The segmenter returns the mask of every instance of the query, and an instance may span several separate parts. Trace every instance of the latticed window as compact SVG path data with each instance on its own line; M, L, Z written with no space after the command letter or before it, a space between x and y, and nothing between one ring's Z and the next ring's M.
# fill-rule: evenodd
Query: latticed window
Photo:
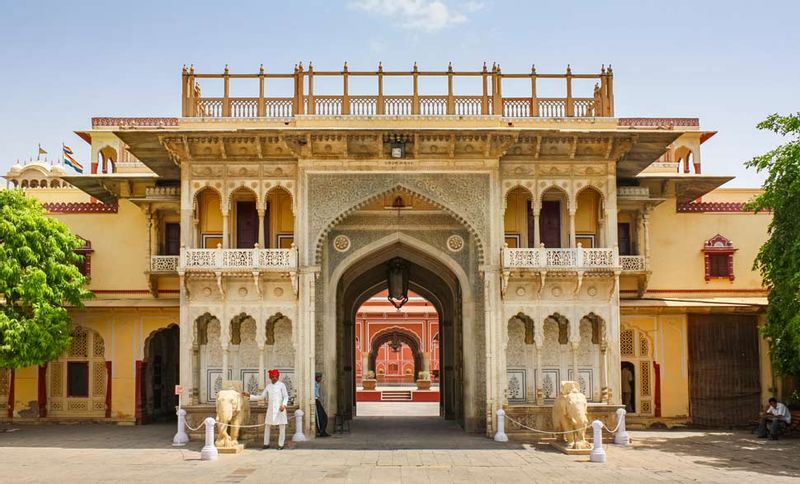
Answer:
M72 332L72 341L67 351L57 360L49 363L48 374L49 397L48 402L48 415L62 416L104 417L106 413L106 397L108 372L104 358L105 346L103 338L96 332L87 328L77 327Z
M624 356L634 356L633 331L631 330L625 330L621 332L620 343L620 354Z

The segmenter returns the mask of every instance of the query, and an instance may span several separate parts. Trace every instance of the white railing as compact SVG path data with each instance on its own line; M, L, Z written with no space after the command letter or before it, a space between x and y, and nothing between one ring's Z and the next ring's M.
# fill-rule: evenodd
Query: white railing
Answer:
M620 263L623 272L642 272L646 271L646 265L645 256L640 256L624 255L619 257Z
M239 270L282 271L292 271L297 269L297 252L296 248L286 249L219 249L184 249L182 268L187 271L210 270L235 271Z
M503 268L514 269L564 270L596 270L605 271L619 268L619 256L616 248L546 248L503 248Z
M179 256L168 256L159 255L155 256L151 256L150 269L151 272L165 273L168 272L177 272L178 266Z

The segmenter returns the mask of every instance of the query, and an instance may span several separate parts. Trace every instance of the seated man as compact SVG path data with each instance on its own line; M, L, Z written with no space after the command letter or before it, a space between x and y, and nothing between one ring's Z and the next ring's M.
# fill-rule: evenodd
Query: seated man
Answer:
M772 440L777 440L782 433L785 427L791 423L791 414L785 405L779 402L773 397L769 399L769 404L762 416L760 424L757 430L757 434L759 438L764 438L768 437Z

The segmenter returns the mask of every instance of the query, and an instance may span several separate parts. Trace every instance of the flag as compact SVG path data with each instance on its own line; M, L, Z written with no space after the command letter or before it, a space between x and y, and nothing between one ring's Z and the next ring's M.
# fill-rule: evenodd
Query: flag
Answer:
M41 145L38 145L38 155L47 154L47 151L42 148Z
M79 173L83 174L83 166L72 156L74 153L72 149L66 145L62 145L63 147L63 160L65 165L69 166Z

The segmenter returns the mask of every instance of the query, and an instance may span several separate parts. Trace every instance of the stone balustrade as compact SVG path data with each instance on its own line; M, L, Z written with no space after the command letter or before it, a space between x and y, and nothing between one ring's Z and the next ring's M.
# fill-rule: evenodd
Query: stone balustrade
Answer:
M151 256L150 267L150 273L172 273L177 272L179 259L179 256L161 255L154 256Z
M286 249L223 249L184 249L180 268L185 271L297 271L297 252L296 248Z
M553 271L552 270L612 271L619 268L620 262L617 248L593 248L585 249L581 247L573 248L503 248L503 268L508 269L527 269Z
M626 255L622 256L619 256L619 261L622 268L622 272L645 272L647 268L646 260L644 256L636 255Z

